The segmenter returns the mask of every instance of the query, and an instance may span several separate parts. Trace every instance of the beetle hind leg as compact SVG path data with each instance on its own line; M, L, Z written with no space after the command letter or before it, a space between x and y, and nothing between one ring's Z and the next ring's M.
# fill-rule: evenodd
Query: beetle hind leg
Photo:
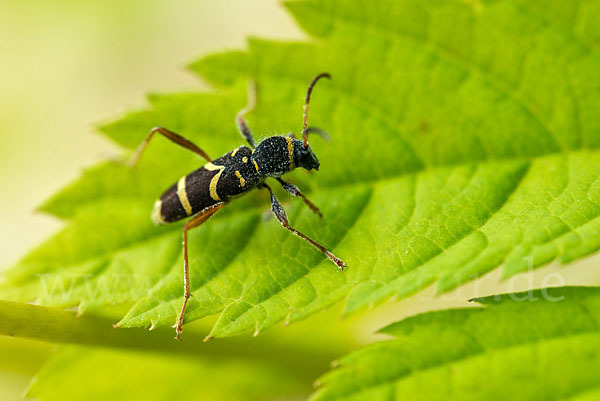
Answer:
M184 270L184 297L183 304L176 323L172 327L176 329L176 338L181 340L181 335L184 318L188 300L191 296L191 291L189 273L188 248L188 240L187 233L192 229L198 227L204 223L221 208L226 204L224 203L219 203L214 205L213 205L206 208L187 222L184 226L183 231Z

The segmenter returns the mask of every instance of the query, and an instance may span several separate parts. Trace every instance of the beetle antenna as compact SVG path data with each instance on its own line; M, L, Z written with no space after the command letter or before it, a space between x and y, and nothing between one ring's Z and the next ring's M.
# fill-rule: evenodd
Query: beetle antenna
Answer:
M320 73L315 77L309 85L306 96L305 100L303 122L303 129L302 131L304 147L307 148L308 146L308 135L309 131L308 126L308 112L311 93L315 85L318 80L324 77L330 79L331 79L331 75L328 73Z

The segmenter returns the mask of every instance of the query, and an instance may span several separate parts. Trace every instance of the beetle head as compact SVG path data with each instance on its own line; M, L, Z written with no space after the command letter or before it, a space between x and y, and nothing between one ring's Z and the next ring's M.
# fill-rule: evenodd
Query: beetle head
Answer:
M311 170L314 169L318 171L320 164L316 156L312 150L310 145L304 146L303 141L298 140L294 140L293 144L294 152L294 159L296 167L301 167L307 170Z

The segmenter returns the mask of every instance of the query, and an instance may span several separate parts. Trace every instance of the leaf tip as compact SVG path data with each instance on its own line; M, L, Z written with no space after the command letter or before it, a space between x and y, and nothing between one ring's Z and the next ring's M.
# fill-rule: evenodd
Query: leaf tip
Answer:
M207 335L203 340L203 342L207 342L213 339L214 339L214 337L210 335Z
M503 294L495 294L495 295L476 297L469 299L469 303L470 302L478 303L482 305L486 305L503 301L504 297Z

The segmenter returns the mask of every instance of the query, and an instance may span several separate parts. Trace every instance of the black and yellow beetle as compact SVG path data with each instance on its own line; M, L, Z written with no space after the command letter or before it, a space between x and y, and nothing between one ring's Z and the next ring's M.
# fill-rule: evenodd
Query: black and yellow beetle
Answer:
M307 125L310 97L314 86L319 79L325 77L330 78L329 73L321 73L314 78L309 85L305 100L302 136L303 140L296 140L292 132L287 136L271 136L256 144L244 116L254 109L256 101L255 87L249 92L249 105L237 114L236 121L239 130L250 146L241 146L214 160L209 157L203 150L187 139L163 127L153 128L147 137L138 148L130 165L135 165L155 132L205 158L208 162L198 169L183 177L165 191L155 204L152 216L155 223L164 224L174 222L194 215L183 227L184 277L184 299L181 311L175 325L177 338L180 338L187 302L190 296L190 286L188 260L187 231L201 225L232 199L255 188L266 189L270 192L273 213L284 227L308 242L322 252L341 270L346 266L344 262L314 240L290 226L284 209L265 180L270 177L276 179L287 192L302 199L312 211L322 217L318 208L307 199L296 186L283 180L281 176L299 167L310 170L319 168L319 162L308 143L308 135L312 132L325 136L322 130Z

